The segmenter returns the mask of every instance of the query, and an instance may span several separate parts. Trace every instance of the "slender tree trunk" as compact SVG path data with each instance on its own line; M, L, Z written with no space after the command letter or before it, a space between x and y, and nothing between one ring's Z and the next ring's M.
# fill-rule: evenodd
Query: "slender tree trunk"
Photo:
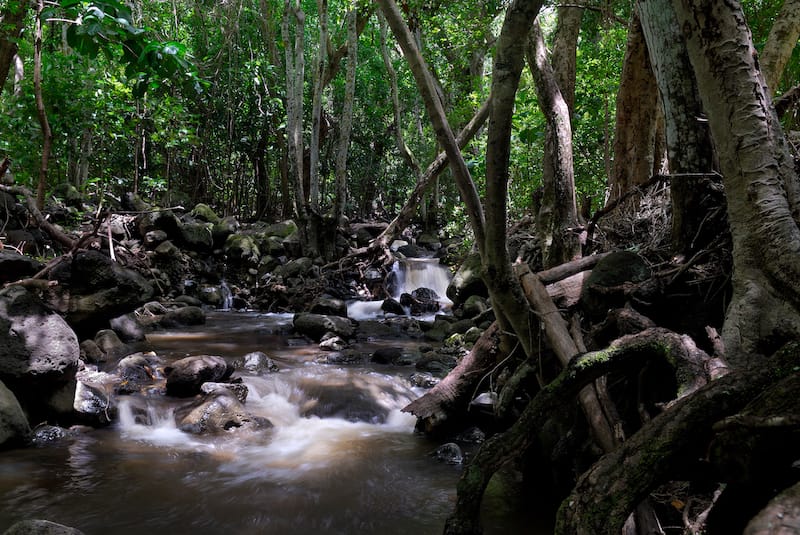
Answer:
M559 6L557 12L558 19L553 42L553 47L550 59L558 86L571 115L574 110L577 52L578 41L583 14L583 8L574 6Z
M751 356L767 353L784 338L800 336L800 315L797 308L800 303L800 231L798 227L798 177L770 96L769 90L759 70L751 36L740 4L734 0L723 2L712 0L672 0L679 24L682 29L715 146L718 151L727 199L728 215L733 241L733 296L727 312L722 334L728 356L733 365L745 365Z
M352 5L347 13L348 57L345 91L340 128L335 172L336 182L335 225L339 225L343 218L347 202L347 158L349 150L351 132L353 120L353 112L355 96L358 39L356 6Z
M405 142L403 131L402 112L400 105L396 71L393 67L387 43L387 29L384 17L380 15L381 53L390 83L393 107L394 119L394 134L396 145L401 157L407 165L411 168L418 185L422 182L422 171L418 161L408 146Z
M322 104L324 88L323 83L323 77L326 69L328 36L328 7L327 0L317 0L318 14L320 29L318 50L314 62L314 71L313 75L314 89L312 104L312 122L311 137L309 149L310 153L309 160L309 194L311 210L319 211L320 184L319 167L320 135L322 112Z
M17 41L20 37L24 28L26 15L31 4L30 0L9 0L0 14L0 95L1 95L18 49Z
M38 0L36 10L34 44L34 87L36 107L43 138L41 159L37 187L37 206L39 210L43 210L45 201L49 160L52 141L52 134L45 107L42 92L42 48L43 42L41 15L44 8L43 0Z
M383 250L387 248L396 235L409 224L420 203L425 192L431 185L435 177L440 175L448 165L447 154L442 151L423 173L423 180L419 183L397 215L389 224L385 230L375 239L370 247ZM478 132L488 117L492 100L490 96L458 136L456 140L460 149L464 148Z
M761 69L767 84L770 94L774 94L777 88L785 68L800 37L800 0L784 0L783 5L771 29L759 59Z
M650 178L654 165L654 151L657 116L660 105L656 89L656 83L651 67L638 13L634 9L629 25L626 49L616 106L616 126L615 130L613 168L609 183L609 202L613 202L636 186L646 183Z
M572 260L580 251L580 243L574 230L577 226L577 207L575 197L571 125L569 108L559 88L554 71L548 59L541 28L537 20L534 24L529 40L528 61L536 86L540 106L546 119L545 150L543 178L544 191L541 206L537 215L537 229L543 249L544 267L548 268Z
M676 253L691 253L706 240L696 241L707 214L712 208L708 188L710 174L713 170L713 147L689 60L675 14L669 0L639 0L638 8L651 63L663 105L669 169L672 176L670 186L672 209L672 246Z

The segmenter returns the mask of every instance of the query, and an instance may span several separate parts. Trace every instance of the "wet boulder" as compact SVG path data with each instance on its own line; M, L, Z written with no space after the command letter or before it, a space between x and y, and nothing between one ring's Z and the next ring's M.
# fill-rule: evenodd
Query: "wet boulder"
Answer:
M196 220L193 218L189 217L182 220L179 228L180 234L180 243L188 249L195 251L210 251L213 247L212 224Z
M108 327L110 319L128 313L149 300L155 294L152 284L139 273L123 267L98 251L81 251L76 254L71 262L63 262L53 270L53 277L61 283L55 288L61 290L58 303L53 303L54 307L63 311L67 321L82 337Z
M201 392L204 394L209 394L221 390L225 390L234 394L234 395L240 403L245 404L249 391L248 387L239 378L239 382L224 383L210 382L203 383L201 387Z
M239 222L232 216L228 216L213 224L212 229L212 236L215 249L223 247L230 235L234 235L239 230L240 226Z
M84 535L82 531L71 527L45 520L35 519L33 520L24 520L14 524L1 535Z
M272 427L271 422L265 418L249 414L243 405L232 391L222 388L217 388L206 394L200 399L175 411L176 424L182 431L194 434L216 434L243 427L262 429Z
M480 255L477 253L471 253L463 262L451 280L446 292L447 297L453 302L455 306L462 304L470 295L478 295L484 297L488 297L488 290L482 278L481 274L482 268Z
M272 373L276 372L280 369L269 356L260 351L257 351L246 354L241 361L236 361L234 364L236 368L241 368L253 373L257 373L268 372Z
M129 394L141 392L150 387L159 379L158 365L159 363L154 353L137 353L124 358L117 364L116 373L118 380L115 389L118 394Z
M226 256L231 260L235 262L244 262L254 264L258 264L261 257L261 250L254 236L249 234L231 234L226 240L223 249Z
M345 339L353 337L355 333L355 323L349 318L339 316L305 313L295 315L293 324L295 331L319 342L326 333L331 332Z
M31 429L23 411L17 399L11 391L0 381L0 449L5 448L23 445L27 442L31 435Z
M315 299L310 308L310 312L317 314L343 316L347 316L347 307L345 301L330 297L319 297Z
M201 308L194 306L186 306L168 310L161 318L159 325L164 328L172 328L182 326L200 325L205 324L206 318L205 314Z
M215 224L220 222L220 217L215 213L213 209L206 204L202 203L197 203L190 213L191 216L199 220L209 223Z
M71 435L71 433L68 429L58 426L46 424L42 424L33 429L31 437L31 441L34 446L42 447L58 443Z
M53 313L34 295L21 286L12 285L0 291L0 378L14 393L33 419L41 419L71 411L70 388L74 394L74 378L78 369L80 352L77 336L63 318Z
M89 425L100 426L109 424L116 415L116 405L111 394L116 377L110 374L90 369L86 369L79 372L77 376L77 385L73 405L76 415L81 422Z
M12 250L5 250L0 250L0 284L16 281L34 275L44 267L41 263L26 255L22 255Z
M104 329L97 332L95 336L94 341L97 346L106 356L106 360L110 359L114 360L125 356L126 352L131 353L127 345L122 342L116 333L116 332L110 329Z
M382 302L381 306L381 310L385 313L400 315L405 315L405 310L401 304L396 299L392 298L387 298Z
M308 276L314 266L312 258L304 257L300 257L278 267L273 271L274 275L282 277L284 279L289 279Z
M451 442L452 443L447 443L440 446L433 452L431 454L435 459L443 463L456 465L463 464L465 459L464 453L458 444Z
M144 341L146 338L144 327L137 317L135 313L129 313L110 320L110 326L117 334L122 342L128 343Z
M206 382L221 382L227 379L232 375L234 368L223 358L218 356L203 355L187 357L176 361L169 366L165 368L167 394L176 397L189 397L200 393L202 384Z
M287 220L282 222L271 224L263 231L266 235L279 237L280 238L287 238L297 232L298 228L294 221L290 220Z
M404 292L400 297L400 304L410 309L412 315L421 315L438 312L440 308L439 296L435 291L429 288L418 288L409 294Z
M410 348L396 347L386 347L375 350L370 357L371 362L380 364L405 365L414 365L421 357L419 352Z

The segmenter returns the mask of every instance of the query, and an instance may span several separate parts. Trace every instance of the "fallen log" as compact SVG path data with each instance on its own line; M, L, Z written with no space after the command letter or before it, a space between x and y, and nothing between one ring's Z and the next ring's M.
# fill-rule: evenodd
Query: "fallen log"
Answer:
M417 428L430 435L438 435L450 428L465 416L469 405L471 394L474 393L480 381L498 364L499 327L495 321L481 336L470 351L446 377L425 394L402 409L402 412L409 412L417 417Z

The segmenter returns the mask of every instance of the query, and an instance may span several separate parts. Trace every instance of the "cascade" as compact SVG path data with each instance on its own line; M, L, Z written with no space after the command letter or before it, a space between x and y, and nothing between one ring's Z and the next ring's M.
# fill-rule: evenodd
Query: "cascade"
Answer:
M231 289L223 278L220 283L220 292L222 299L221 310L228 311L232 309L233 303L233 295Z
M387 282L387 289L393 298L398 299L404 293L410 293L420 288L428 288L435 291L441 303L452 304L446 297L446 292L451 276L448 268L440 264L438 259L428 258L403 258L395 261Z
M438 259L432 258L399 258L394 262L385 282L385 287L389 296L399 301L402 294L410 294L419 288L428 288L437 293L440 309L447 310L453 303L447 298L446 291L452 277L448 267L440 264ZM355 301L348 303L348 316L356 320L371 319L385 315L381 309L382 301Z

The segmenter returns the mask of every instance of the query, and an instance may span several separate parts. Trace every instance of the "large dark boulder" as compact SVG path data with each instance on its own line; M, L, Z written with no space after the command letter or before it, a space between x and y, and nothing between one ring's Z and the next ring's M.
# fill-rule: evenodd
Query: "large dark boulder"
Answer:
M28 256L19 254L11 250L2 250L0 253L0 284L16 281L33 275L43 268L44 265Z
M197 434L211 434L220 433L243 427L247 428L260 429L272 427L272 423L267 419L249 414L234 392L224 388L216 388L202 398L187 406L180 408L175 411L176 424L182 431Z
M293 323L295 331L319 342L326 333L331 332L345 339L350 338L355 334L355 324L351 319L344 317L331 315L313 314L304 314L295 315Z
M630 291L625 285L629 283L637 283L647 280L651 275L651 271L644 259L634 252L626 251L614 251L600 260L584 283L581 293L580 302L588 317L594 320L603 319L609 309L622 307L627 299Z
M0 379L12 390L31 417L45 419L48 415L70 412L75 385L74 378L78 368L80 351L76 334L59 315L52 312L34 295L21 286L13 285L0 291Z
M87 337L99 330L108 327L111 319L130 312L153 297L154 291L152 284L136 271L125 268L99 251L81 251L76 254L71 262L63 262L53 271L53 278L59 281L60 285L55 293L59 293L59 302L54 304L63 312L66 320L82 337Z
M45 520L36 520L26 520L18 522L14 524L1 535L83 535L83 532L77 529Z
M167 378L166 389L168 395L179 397L189 397L200 393L202 384L206 382L221 382L229 378L234 371L234 367L223 358L218 356L202 355L187 357L174 362L164 370Z
M465 302L468 297L474 295L478 295L484 297L488 297L488 290L481 276L482 267L480 255L477 253L471 253L463 262L451 280L446 292L447 297L453 302L455 307Z
M12 392L0 381L0 449L17 446L25 444L31 435L31 429L23 411L18 401Z

